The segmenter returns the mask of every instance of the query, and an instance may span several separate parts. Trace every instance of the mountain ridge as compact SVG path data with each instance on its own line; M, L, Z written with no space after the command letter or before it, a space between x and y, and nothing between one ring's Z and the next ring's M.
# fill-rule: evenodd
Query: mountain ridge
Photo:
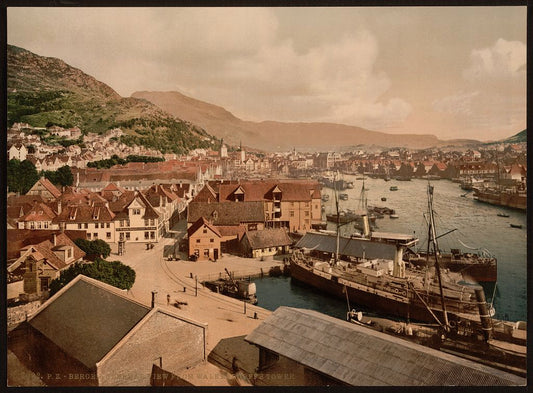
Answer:
M338 148L348 145L376 145L388 148L395 147L422 148L444 146L454 143L461 145L478 145L482 142L467 139L449 141L439 140L435 135L425 134L388 134L383 132L370 130L360 127L328 122L285 122L270 120L255 122L240 119L221 106L194 99L176 91L140 91L132 93L132 97L145 99L169 113L198 125L207 130L213 135L234 144L242 143L248 146L258 146L267 150L285 150L296 148L314 150L332 148Z

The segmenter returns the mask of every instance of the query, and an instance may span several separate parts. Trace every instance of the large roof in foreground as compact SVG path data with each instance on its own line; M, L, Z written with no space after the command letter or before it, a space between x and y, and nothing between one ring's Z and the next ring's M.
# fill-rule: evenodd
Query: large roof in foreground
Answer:
M80 275L48 301L29 321L31 325L72 357L78 360L91 369L140 321L150 312L150 308L125 297L119 289L90 278Z
M350 385L367 386L461 386L526 385L526 379L401 339L310 310L280 307L252 332L245 337L247 341L291 359L309 368Z

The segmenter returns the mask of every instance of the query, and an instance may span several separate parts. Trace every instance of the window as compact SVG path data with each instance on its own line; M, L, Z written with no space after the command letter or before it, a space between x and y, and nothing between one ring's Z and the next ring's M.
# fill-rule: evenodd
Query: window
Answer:
M30 229L35 229L35 222L30 222Z
M110 222L106 223L106 228L110 228L110 223L108 223Z
M140 209L136 208L132 209L132 214L135 215L140 215L141 213Z
M207 230L205 227L203 230L204 235L205 234L207 234Z
M37 222L37 229L41 229L42 227L42 226L41 222Z
M40 281L41 283L41 291L44 292L49 290L49 278L47 277L41 277Z
M106 232L106 237L107 239L111 239L111 232Z
M210 243L214 243L214 239L212 237L210 240Z
M49 225L48 222L45 222L44 224L44 228L47 229L48 229Z
M87 229L88 229L88 223L84 223L84 228Z
M78 229L82 229L82 224L80 223L78 223Z
M209 249L204 249L204 255L205 257L209 257Z
M196 243L200 243L200 239L196 239Z
M292 209L290 212L290 217L294 217L294 212Z
M128 227L130 226L130 221L128 220L125 221L125 226Z
M150 224L151 226L155 225L155 219L150 219Z
M150 232L150 237L151 239L155 239L155 232L153 231Z
M144 238L147 239L149 238L149 232L144 232Z
M125 226L124 225L124 220L120 220L119 225L121 227Z
M67 252L67 258L69 258L69 260L72 256L72 250L70 247Z
M93 233L93 237L94 239L98 239L98 233Z
M95 229L98 229L99 227L99 223L95 223L94 226L95 224Z
M309 211L306 210L304 213L304 214L306 217L309 216Z
M149 225L149 220L147 219L144 220L144 225L147 226Z
M126 232L125 235L126 240L130 240L130 232Z
M87 239L90 240L91 240L91 233L87 233Z

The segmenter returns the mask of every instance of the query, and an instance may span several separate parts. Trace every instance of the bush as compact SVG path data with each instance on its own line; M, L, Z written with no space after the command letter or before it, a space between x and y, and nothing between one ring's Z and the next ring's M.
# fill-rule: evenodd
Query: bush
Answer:
M50 296L52 296L76 277L80 274L103 282L121 289L130 290L135 281L136 275L135 271L130 267L118 261L113 261L109 262L98 257L93 263L76 263L67 269L60 272L60 277L51 281L50 286Z
M106 258L110 255L111 247L104 240L98 239L92 241L84 239L75 239L74 241L77 246L86 253L86 258L92 261L101 258Z

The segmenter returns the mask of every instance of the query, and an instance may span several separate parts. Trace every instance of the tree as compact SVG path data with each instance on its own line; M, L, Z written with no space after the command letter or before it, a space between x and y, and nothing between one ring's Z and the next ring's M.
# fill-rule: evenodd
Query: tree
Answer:
M27 193L32 186L39 180L39 175L33 163L27 160L21 161L17 159L13 159L8 162L7 173L7 183L9 191L16 192L23 194Z
M98 257L94 262L88 263L75 263L65 270L61 271L59 277L51 281L50 286L50 296L52 296L76 277L81 274L114 286L121 289L130 290L135 281L136 275L135 271L130 267L118 261L113 261L109 262Z
M70 186L72 185L74 180L70 167L68 165L64 165L66 166L61 167L56 171L57 173L57 180L60 185L65 186Z
M75 244L82 250L86 253L86 258L89 260L95 260L101 258L106 258L110 255L111 249L108 243L107 244L104 240L98 239L92 241L78 238L74 240Z

